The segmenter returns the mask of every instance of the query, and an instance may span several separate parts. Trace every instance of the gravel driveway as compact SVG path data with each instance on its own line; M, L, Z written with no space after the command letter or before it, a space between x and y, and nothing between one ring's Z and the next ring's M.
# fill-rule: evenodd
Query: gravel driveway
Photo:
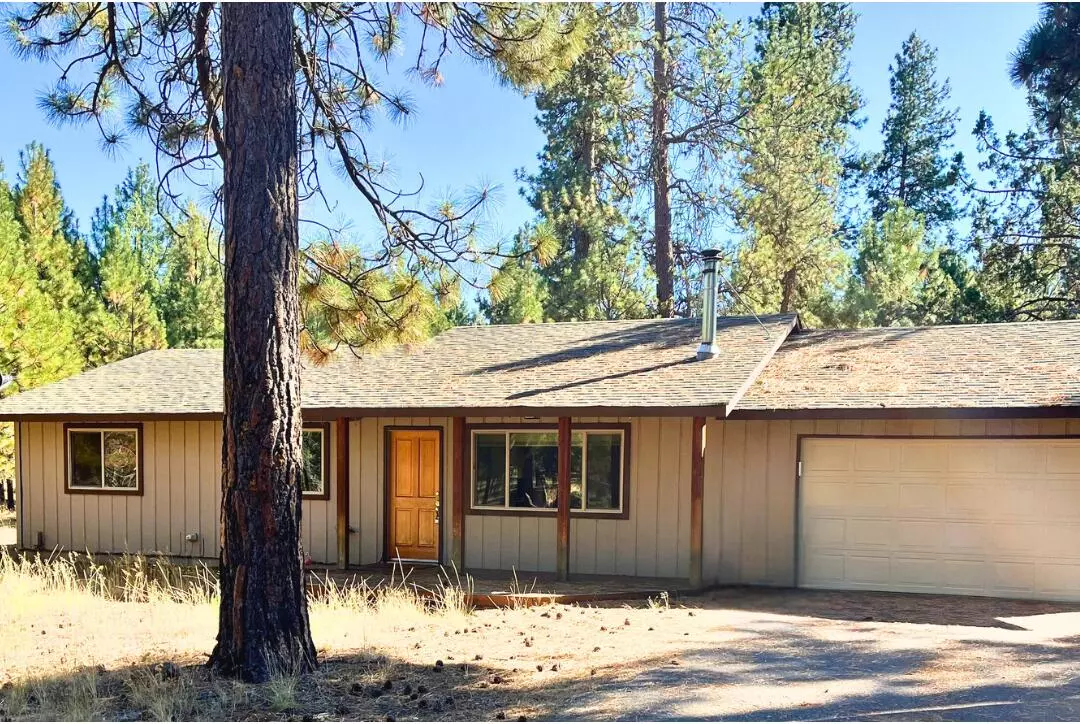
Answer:
M677 658L634 670L599 683L589 692L576 692L556 718L771 720L1080 720L1080 606L973 598L834 592L736 590L688 600L687 605L698 608L693 639Z

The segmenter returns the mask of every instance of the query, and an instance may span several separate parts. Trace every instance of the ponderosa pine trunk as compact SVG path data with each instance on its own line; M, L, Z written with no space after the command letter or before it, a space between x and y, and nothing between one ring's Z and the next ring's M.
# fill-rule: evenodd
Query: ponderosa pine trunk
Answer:
M224 86L225 311L222 542L220 569L221 597L218 640L209 664L220 673L259 683L280 674L304 673L316 667L316 654L310 633L300 541L301 419L298 278L297 106L293 50L292 3L223 3L222 8L222 71Z
M654 206L654 264L657 283L657 299L659 316L667 318L674 316L674 286L673 249L671 235L670 182L670 165L668 140L669 97L670 87L667 64L667 5L663 2L654 3L655 45L653 59L652 132L653 157L652 162Z

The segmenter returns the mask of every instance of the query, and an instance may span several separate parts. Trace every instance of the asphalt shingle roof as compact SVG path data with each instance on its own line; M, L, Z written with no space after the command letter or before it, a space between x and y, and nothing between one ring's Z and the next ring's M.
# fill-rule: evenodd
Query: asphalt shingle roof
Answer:
M701 321L685 319L462 327L454 328L423 343L401 346L359 358L345 351L318 367L306 366L301 377L305 410L478 408L523 411L546 408L710 408L719 413L751 383L761 367L797 322L795 314L724 318L718 321L717 343L721 351L717 358L700 362L695 359ZM31 416L216 415L222 412L221 353L216 350L165 350L149 352L0 401L0 419Z
M796 410L903 408L1026 408L1080 405L1080 320L1067 321L852 330L811 330L792 333L737 405L738 410Z

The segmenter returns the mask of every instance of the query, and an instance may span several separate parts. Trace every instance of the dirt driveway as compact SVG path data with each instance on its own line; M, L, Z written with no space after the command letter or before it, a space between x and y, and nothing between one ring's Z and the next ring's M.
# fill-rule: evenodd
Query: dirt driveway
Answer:
M972 598L834 592L728 590L686 601L695 610L694 640L678 655L611 679L571 698L563 711L551 713L564 718L781 720L1080 720L1080 606Z

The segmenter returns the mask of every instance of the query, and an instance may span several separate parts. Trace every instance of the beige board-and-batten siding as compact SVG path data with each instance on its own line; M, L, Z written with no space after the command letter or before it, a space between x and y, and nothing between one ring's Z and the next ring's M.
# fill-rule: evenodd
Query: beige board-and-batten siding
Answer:
M1080 419L1058 419L784 420L722 421L709 419L706 428L705 476L703 504L703 579L706 584L738 583L789 587L796 584L797 492L796 467L798 439L801 435L992 437L1014 437L1080 435Z
M44 550L60 549L96 553L139 553L212 558L218 556L221 489L220 483L222 424L218 421L148 421L142 423L142 495L126 495L65 492L64 423L22 422L15 425L19 455L18 470L20 495L18 545L24 548L36 548L40 532ZM332 563L336 557L336 500L333 482L336 465L336 442L332 423L330 438L330 499L303 501L303 541L306 554L315 561ZM191 533L198 534L195 541L186 540Z
M628 519L571 518L570 533L570 573L685 578L689 576L690 556L690 484L691 418L574 417L573 423L626 423L630 424L629 459ZM470 568L549 572L556 570L556 516L465 515L465 566ZM557 417L526 421L519 417L467 419L468 424L555 424ZM471 471L466 472L466 494L471 487Z

